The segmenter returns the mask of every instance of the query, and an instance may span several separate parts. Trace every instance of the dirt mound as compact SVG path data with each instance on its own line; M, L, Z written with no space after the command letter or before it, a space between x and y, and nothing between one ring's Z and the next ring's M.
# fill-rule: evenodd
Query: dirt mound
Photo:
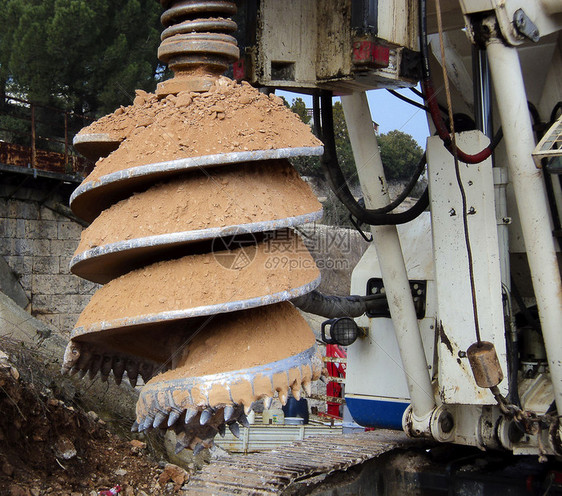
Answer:
M118 149L105 158L98 160L95 169L83 182L88 182L114 172L137 166L183 158L234 152L300 147L315 147L323 145L311 132L309 127L284 105L283 101L275 95L267 96L245 82L240 84L221 76L209 91L202 93L180 92L178 96L170 95L160 100L154 95L139 91L132 106L120 108L80 131L79 135L106 133L114 140L122 142Z
M162 470L147 455L146 444L139 441L128 441L111 434L94 412L85 413L67 405L53 396L50 390L38 388L24 379L5 353L0 350L0 454L0 494L5 495L31 496L47 494L72 496L97 494L97 491L120 484L124 495L163 494L174 491L175 487L168 487L167 481L160 482Z

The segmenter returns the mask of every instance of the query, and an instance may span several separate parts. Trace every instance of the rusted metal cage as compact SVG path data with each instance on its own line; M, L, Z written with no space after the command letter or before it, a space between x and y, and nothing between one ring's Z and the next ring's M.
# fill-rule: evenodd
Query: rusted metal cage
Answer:
M72 144L73 135L82 127L93 120L89 117L48 106L38 104L14 97L7 96L0 107L0 164L48 171L66 174L86 174L93 167L92 163L77 154Z

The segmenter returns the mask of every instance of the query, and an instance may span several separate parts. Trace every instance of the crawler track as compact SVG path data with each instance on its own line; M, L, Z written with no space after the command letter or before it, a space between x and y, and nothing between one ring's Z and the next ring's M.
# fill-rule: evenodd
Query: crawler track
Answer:
M276 495L283 494L292 484L320 475L325 475L338 471L344 471L351 467L365 462L399 447L410 445L413 441L406 438L403 433L381 430L356 434L347 434L331 436L313 436L275 450L214 461L190 479L185 495Z

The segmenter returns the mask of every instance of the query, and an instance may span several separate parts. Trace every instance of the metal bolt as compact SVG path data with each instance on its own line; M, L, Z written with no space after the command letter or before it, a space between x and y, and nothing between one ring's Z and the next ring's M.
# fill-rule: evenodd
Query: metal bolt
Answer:
M451 414L450 413L445 411L440 415L439 422L439 426L442 432L445 433L450 433L454 426L454 420Z

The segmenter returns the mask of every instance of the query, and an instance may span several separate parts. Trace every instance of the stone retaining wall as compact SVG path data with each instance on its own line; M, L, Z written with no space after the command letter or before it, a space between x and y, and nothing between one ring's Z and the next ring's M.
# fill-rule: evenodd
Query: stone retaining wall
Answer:
M68 200L65 196L56 194L49 198L47 202L41 203L48 191L39 183L33 186L18 189L14 195L14 184L0 184L0 255L8 265L27 297L28 303L27 310L34 316L58 330L65 336L69 335L79 315L98 285L81 279L71 274L69 270L69 262L79 242L82 226L76 222L48 208L58 203L66 206Z

